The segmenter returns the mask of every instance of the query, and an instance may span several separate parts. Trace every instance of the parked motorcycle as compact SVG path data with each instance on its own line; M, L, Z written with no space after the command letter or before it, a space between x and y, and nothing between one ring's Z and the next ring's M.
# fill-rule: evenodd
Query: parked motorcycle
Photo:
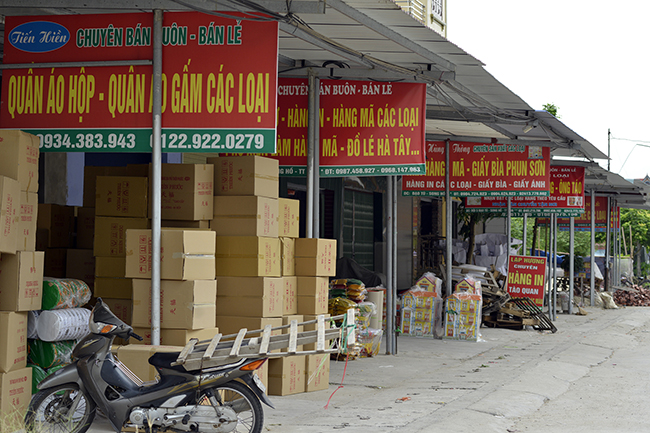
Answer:
M143 339L134 333L132 328L116 317L99 298L92 311L89 323L91 333L80 341L73 350L73 362L44 379L38 386L39 390L32 398L25 419L27 432L39 433L53 431L64 433L84 433L91 426L98 406L108 418L116 432L120 433L123 427L135 427L149 433L166 430L209 433L236 432L260 433L262 429L264 416L260 401L273 408L265 392L265 387L254 373L267 359L249 359L243 358L206 369L187 371L183 365L174 365L180 353L157 353L149 358L149 363L155 367L160 376L158 381L144 383L111 354L111 345L116 337Z

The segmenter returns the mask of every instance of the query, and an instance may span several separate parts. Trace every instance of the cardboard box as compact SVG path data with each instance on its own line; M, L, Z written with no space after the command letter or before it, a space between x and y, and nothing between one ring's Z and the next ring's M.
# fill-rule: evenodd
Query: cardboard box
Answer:
M75 244L77 249L93 249L94 244L95 210L94 208L78 207L76 209L76 235Z
M99 217L95 218L95 230L94 255L108 257L126 257L126 231L129 229L145 229L150 228L150 221L146 218Z
M67 248L72 247L72 236L74 229L74 207L70 206L63 206L55 204L38 204L37 227L37 250L44 250L47 248Z
M225 315L217 314L216 321L217 326L223 335L237 334L240 329L245 328L250 331L257 330L263 330L267 325L271 325L273 328L282 326L282 317L246 317ZM271 335L280 335L281 331L273 331ZM217 304L220 302L217 299Z
M102 300L118 318L130 326L132 322L132 300L128 299L118 299L102 298Z
M83 206L87 208L95 208L96 183L97 176L127 176L127 170L125 166L117 167L91 166L84 166L84 173L83 198Z
M297 314L310 315L326 314L328 310L329 282L327 277L301 277L297 277Z
M282 272L281 270L283 276L295 276L295 239L286 237L280 237L281 251L281 260Z
M98 176L96 182L95 215L100 216L131 217L137 218L141 217L147 218L149 214L149 202L148 197L149 193L148 178L140 177L106 176Z
M216 276L270 276L281 277L280 245L280 241L276 238L245 236L217 236L216 261Z
M282 313L284 316L298 313L297 286L297 277L293 276L282 276L283 284L283 311Z
M217 316L225 315L230 316L235 315L247 317L277 317L282 316L283 282L282 278L264 277L217 277L218 290L217 295Z
M8 372L17 370L25 367L27 362L27 337L28 313L24 312L0 312L0 346L2 349L0 352L0 372Z
M38 210L38 194L34 192L20 191L20 205L17 226L17 236L16 251L35 251L36 247L37 220Z
M267 392L270 395L289 395L304 392L305 388L305 376L306 358L303 354L302 356L293 356L271 359L268 360L269 366L269 380Z
M15 255L3 254L0 258L0 310L5 311L20 311L41 310L44 263L44 252L35 252L19 251Z
M310 350L317 350L317 343L316 342L303 345L303 350L307 351ZM330 314L322 314L325 319L324 321L325 329L330 329L332 324L330 320L329 321ZM305 322L319 319L318 318L319 315L304 315L303 319ZM304 331L313 331L317 330L317 323L312 324L304 326ZM332 340L326 340L325 342L326 348L330 347L333 343Z
M181 346L181 347L185 346L190 339L196 338L200 341L210 340L220 331L217 327L194 330L172 329L160 329L160 341L161 345ZM135 339L131 339L128 341L132 344L140 344L151 345L151 327L147 328L134 328L134 332L144 338L142 342Z
M161 278L169 280L206 280L215 278L215 250L216 234L209 230L162 229L161 234ZM126 276L133 278L151 278L151 265L152 243L151 230L128 230L126 240Z
M6 426L16 426L14 430L20 430L20 426L24 425L24 419L32 394L32 367L26 367L7 373L0 373L0 418Z
M214 200L214 216L210 224L211 228L220 236L255 236L278 237L278 200L273 198L252 196L216 196Z
M77 279L86 282L91 289L94 287L95 273L95 259L92 249L66 249L66 270L65 277Z
M66 260L67 260L67 248L46 248L44 252L45 253L44 262L44 276L58 278L65 278L67 266Z
M160 295L161 302L160 323L161 328L174 329L198 329L215 327L216 314L215 301L216 303L217 284L216 280L204 280L182 281L161 280ZM151 327L151 280L141 279L133 279L133 327Z
M280 198L278 199L279 211L279 237L299 238L300 218L299 219L300 212L300 201L294 199Z
M6 176L19 182L21 191L38 192L39 184L39 154L40 140L37 136L18 130L6 130L0 130L0 153L2 157L0 160L0 175Z
M20 201L20 189L18 181L4 176L0 176L0 252L5 253L14 254L16 250L18 235L18 228Z
M306 355L305 382L305 392L309 392L329 389L330 363L330 358L329 354L318 354L314 355Z
M162 164L162 181L161 186L162 192L161 215L162 219L177 220L211 220L213 216L213 183L214 173L212 164Z
M96 297L119 299L132 299L133 293L133 279L127 278L113 278L95 277L93 295Z
M125 278L126 261L126 257L95 257L95 277L120 278Z
M184 348L177 346L158 346L144 345L128 344L130 345L120 346L117 351L117 358L123 363L138 377L143 381L147 382L155 380L158 374L154 366L148 363L148 359L154 354L158 352L163 352L167 353L174 352L179 352Z
M182 228L205 229L210 229L210 221L208 220L189 221L181 220L161 220L161 228Z
M214 192L215 196L230 195L251 195L278 198L279 188L279 160L252 155L242 156L208 158L207 162L214 165Z
M336 259L337 255L336 244L336 240L328 239L302 238L296 239L295 259L296 263L296 275L301 276L336 276Z

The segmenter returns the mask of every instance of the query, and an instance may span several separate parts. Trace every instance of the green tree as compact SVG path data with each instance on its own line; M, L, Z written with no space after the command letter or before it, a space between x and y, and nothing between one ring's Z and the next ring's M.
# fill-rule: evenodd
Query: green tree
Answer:
M554 116L555 117L559 119L560 117L558 114L559 107L552 103L548 103L543 105L543 109Z
M622 236L625 236L628 254L630 251L630 247L633 246L635 249L642 246L650 249L650 211L642 209L629 209L621 208L621 220ZM632 234L631 245L630 243L630 231Z

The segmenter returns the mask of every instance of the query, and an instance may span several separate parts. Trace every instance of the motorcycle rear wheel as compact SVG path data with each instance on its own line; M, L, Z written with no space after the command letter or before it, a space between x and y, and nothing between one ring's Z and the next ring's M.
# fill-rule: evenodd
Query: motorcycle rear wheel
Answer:
M234 409L237 414L238 422L234 430L231 431L234 433L260 433L263 427L264 417L262 406L258 398L250 388L244 384L236 381L234 381L211 389L223 406L228 406Z
M25 430L29 433L83 433L87 431L94 420L96 409L96 403L78 388L78 384L70 383L52 387L38 391L32 398L25 419ZM73 414L68 413L76 397L80 399Z

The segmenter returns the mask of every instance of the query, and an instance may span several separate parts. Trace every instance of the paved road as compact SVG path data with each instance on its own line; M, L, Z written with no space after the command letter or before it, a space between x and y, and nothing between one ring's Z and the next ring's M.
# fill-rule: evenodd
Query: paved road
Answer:
M568 433L581 432L650 432L650 386L647 377L650 371L650 308L635 307L616 310L587 308L588 316L559 315L555 324L559 330L555 334L538 332L531 329L519 331L482 328L482 341L475 343L404 337L398 337L398 354L346 362L332 362L329 390L282 397L271 397L276 409L265 408L266 431L280 433L341 431L346 433L391 432L451 432L455 433L520 432ZM106 421L98 420L90 431L97 433L110 431ZM343 387L337 390L344 372Z

